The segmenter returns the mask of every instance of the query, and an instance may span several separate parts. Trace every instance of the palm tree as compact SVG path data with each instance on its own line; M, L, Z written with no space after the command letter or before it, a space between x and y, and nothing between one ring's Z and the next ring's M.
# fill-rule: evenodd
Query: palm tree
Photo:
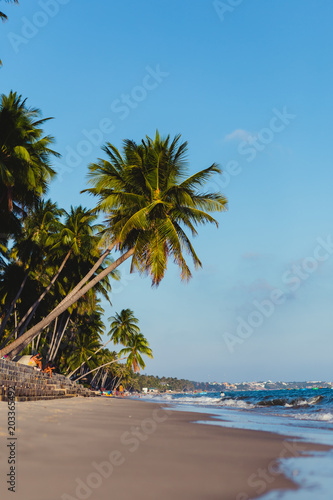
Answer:
M187 142L180 144L180 136L176 136L171 142L169 136L162 140L157 131L154 141L148 137L139 145L131 141L125 141L123 158L114 146L108 143L104 150L108 156L108 160L100 160L95 164L90 165L90 182L93 186L87 191L98 198L96 212L102 212L106 214L104 237L110 245L121 251L122 255L92 279L68 300L63 303L11 345L5 347L0 353L0 357L8 353L23 341L29 338L33 339L39 332L72 304L85 294L101 280L126 260L132 257L131 270L136 269L151 276L153 285L158 285L164 276L169 258L173 258L176 264L181 268L181 279L190 279L191 273L183 255L184 251L189 253L197 267L202 265L185 231L189 229L194 237L197 233L196 226L213 222L218 227L217 221L206 212L222 211L226 210L226 198L220 193L211 193L198 191L211 176L222 171L215 164L185 179Z
M107 334L111 336L111 338L97 350L93 353L95 355L104 348L113 340L114 344L121 343L125 346L131 337L135 333L139 333L140 331L139 327L137 326L138 320L134 315L133 311L129 309L124 309L118 314L117 312L115 316L109 318L109 321L112 321L110 330ZM68 376L69 379L81 366L71 372Z
M99 340L91 335L90 332L82 332L76 339L70 355L68 359L68 363L71 368L81 367L81 372L84 363L88 364L86 365L91 368L96 366L96 358L92 358L96 349L99 345Z
M123 309L120 313L116 313L115 316L109 318L109 321L112 321L110 330L108 334L111 336L111 340L113 340L114 344L121 343L126 346L132 335L140 332L138 325L138 319L134 315L133 311L129 309Z
M154 140L148 137L139 145L131 141L124 141L124 158L109 142L104 149L110 161L101 160L90 166L89 178L93 187L85 190L98 198L97 211L107 214L105 236L122 250L133 250L132 268L151 275L153 285L158 285L162 279L166 270L168 258L172 257L181 270L181 279L190 279L191 273L183 255L184 251L188 252L193 260L195 267L202 266L184 229L189 229L194 237L197 233L196 226L208 223L218 223L206 211L226 211L226 198L219 193L197 192L213 174L222 172L215 164L185 179L187 142L180 144L180 135L176 136L171 143L169 136L163 140L157 131Z
M119 387L120 383L126 386L129 384L131 378L132 370L126 365L128 364L120 364L116 367L115 372L115 376L112 385L112 389L116 387Z
M143 354L153 358L153 355L148 342L145 338L141 333L134 333L128 341L127 346L119 352L118 356L127 355L127 361L125 366L120 364L118 368L121 370L121 374L124 378L125 372L129 375L129 369L132 368L136 372L145 367L145 364L141 356ZM126 357L120 357L116 360L113 360L106 363L93 369L77 378L77 381L91 373L99 369L114 363L118 362L123 359L126 359ZM84 361L81 366L83 365L85 361Z
M46 294L58 278L61 272L63 276L60 287L64 291L67 287L67 293L73 286L74 280L86 274L87 270L100 254L99 243L100 238L95 235L100 228L100 226L94 223L98 217L88 210L80 206L75 208L71 207L69 214L64 211L61 212L66 214L65 223L57 227L57 233L55 231L48 233L46 241L48 244L48 263L51 264L50 271L52 277L43 292L29 309L20 322L18 326L7 340L10 340L19 328L19 338L31 320L37 308ZM108 293L111 289L107 276L97 285L97 289L108 300ZM10 357L16 356L32 341L28 338L24 343L12 352ZM59 345L59 338L64 334L64 330L60 330L60 322L56 329L55 345ZM57 268L57 261L62 258L61 265ZM117 279L117 275L113 272L111 276ZM54 267L54 257L52 261L52 253L56 258ZM62 271L65 265L66 263L66 270Z
M151 358L153 358L152 350L150 349L149 344L146 338L140 333L134 333L130 338L126 346L119 352L119 356L128 355L127 360L127 367L132 368L134 372L139 372L140 368L145 368L145 364L142 358L142 354L146 355Z
M42 282L45 274L45 264L50 261L53 257L54 252L52 246L53 240L59 238L60 223L59 220L64 211L58 208L57 205L49 201L37 200L35 207L27 215L24 219L20 233L16 236L10 256L14 256L14 265L18 265L25 269L25 276L18 293L12 302L3 320L0 325L0 335L2 334L11 313L22 292L28 277ZM27 322L29 315L33 314L38 305L52 286L62 270L69 257L68 252L51 281L47 275L48 282L44 291L39 298L31 307L23 317L20 322L7 340L13 337L24 323L27 327Z
M0 211L1 217L6 217L13 211L24 213L26 208L33 207L38 199L45 193L49 181L54 177L55 173L50 164L51 155L59 158L59 154L49 148L54 141L53 137L44 135L42 125L51 118L40 119L40 110L27 107L26 100L16 93L11 91L8 96L2 93L0 105Z

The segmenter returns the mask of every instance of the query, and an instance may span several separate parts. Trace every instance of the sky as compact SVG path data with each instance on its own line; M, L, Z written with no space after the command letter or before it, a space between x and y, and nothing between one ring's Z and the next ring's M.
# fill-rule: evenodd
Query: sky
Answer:
M146 360L145 373L201 381L236 382L256 380L332 380L333 324L332 291L333 270L332 189L332 85L333 81L332 29L333 3L329 0L258 1L164 0L82 1L66 0L21 0L19 6L0 2L9 19L1 28L0 56L4 65L0 71L0 92L6 94L12 89L28 99L27 104L41 109L44 117L54 117L44 128L56 138L55 148L63 157L53 163L58 175L51 185L48 195L65 209L78 205L93 207L95 199L79 192L87 186L87 165L104 155L101 148L108 141L120 149L125 138L138 141L159 131L163 136L179 134L189 143L188 162L189 174L217 162L225 173L209 182L208 189L222 191L228 199L228 212L216 215L220 227L202 227L193 243L203 265L188 284L182 283L177 269L171 261L166 276L158 288L153 290L148 278L130 274L128 264L122 268L122 280L113 285L110 307L105 301L105 320L125 307L133 310L154 352L154 360Z

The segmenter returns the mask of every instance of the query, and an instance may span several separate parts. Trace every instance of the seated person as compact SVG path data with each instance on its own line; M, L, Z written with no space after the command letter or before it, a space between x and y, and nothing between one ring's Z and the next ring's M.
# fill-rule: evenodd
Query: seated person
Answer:
M42 359L39 353L37 353L37 354L31 357L29 362L29 366L30 364L33 365L34 367L38 367L39 370L43 369L42 368Z

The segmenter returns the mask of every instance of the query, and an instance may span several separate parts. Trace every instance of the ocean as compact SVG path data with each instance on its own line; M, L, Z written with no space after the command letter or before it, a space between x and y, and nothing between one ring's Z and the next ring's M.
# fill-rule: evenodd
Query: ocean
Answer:
M284 435L304 441L333 446L333 389L317 389L243 391L224 392L223 396L218 392L190 393L182 394L146 395L143 398L149 401L163 402L175 410L209 413L214 417L212 421L199 420L200 423L245 429L266 431ZM333 488L333 450L325 452L315 452L308 457L300 452L289 458L283 458L279 460L281 470L300 486L300 490L286 491L274 491L261 497L262 500L331 500Z

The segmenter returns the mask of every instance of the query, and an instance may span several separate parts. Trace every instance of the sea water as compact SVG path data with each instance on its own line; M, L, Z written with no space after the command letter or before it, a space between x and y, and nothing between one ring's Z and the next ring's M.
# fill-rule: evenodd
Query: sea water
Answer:
M222 396L220 392L169 394L155 396L147 395L145 399L158 402L163 402L177 410L181 410L208 413L215 417L209 421L202 420L198 423L253 430L258 430L277 433L304 441L333 446L333 389L301 389L299 390L273 390L225 392ZM297 490L281 491L273 491L259 498L263 500L331 500L333 496L333 450L325 452L314 452L309 456L304 456L301 452L291 458L280 459L280 469L301 487Z

